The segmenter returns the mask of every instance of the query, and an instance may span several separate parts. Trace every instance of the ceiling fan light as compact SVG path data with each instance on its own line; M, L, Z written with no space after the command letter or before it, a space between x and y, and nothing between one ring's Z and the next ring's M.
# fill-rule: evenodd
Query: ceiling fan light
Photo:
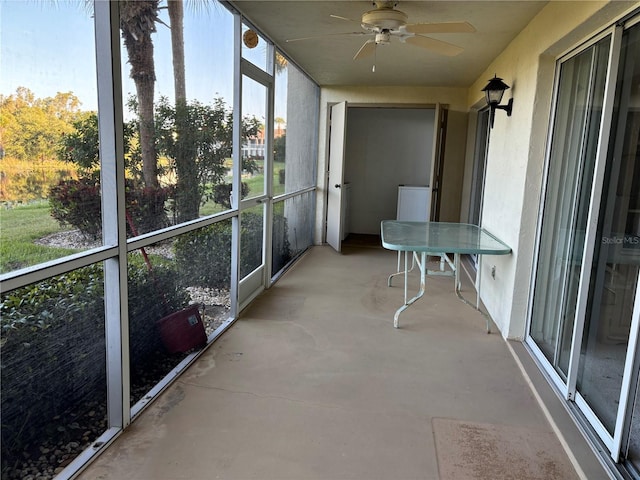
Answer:
M375 39L376 44L381 45L386 45L390 43L390 35L389 31L383 31L376 34Z

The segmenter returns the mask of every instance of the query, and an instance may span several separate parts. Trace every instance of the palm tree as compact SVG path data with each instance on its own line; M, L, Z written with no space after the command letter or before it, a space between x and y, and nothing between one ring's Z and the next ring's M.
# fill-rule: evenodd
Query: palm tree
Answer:
M140 144L143 168L143 176L146 187L158 188L157 159L154 136L154 107L155 67L153 53L154 49L151 34L155 32L158 19L159 0L121 0L120 5L120 27L127 52L131 70L130 75L134 82L136 89L140 127Z
M175 98L176 104L182 102L186 102L185 62L184 55L184 19L183 0L167 0L168 12L170 23L173 64L174 78Z
M176 208L179 222L191 220L198 217L199 213L200 193L198 189L198 173L196 163L197 153L189 134L189 110L187 105L185 71L184 46L184 21L183 0L167 0L168 13L170 21L175 98L175 110L176 146L177 154L175 159L176 165Z

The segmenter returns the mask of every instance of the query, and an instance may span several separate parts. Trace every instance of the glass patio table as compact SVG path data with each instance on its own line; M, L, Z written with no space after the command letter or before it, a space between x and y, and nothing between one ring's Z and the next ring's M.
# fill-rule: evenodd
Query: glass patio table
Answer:
M398 263L398 271L388 277L388 286L392 285L393 276L404 275L404 304L394 313L394 327L398 328L399 315L424 294L427 275L442 275L454 277L454 290L459 299L480 311L480 275L476 275L476 306L466 301L460 293L461 284L459 276L460 254L474 254L478 256L478 270L480 270L483 255L505 255L511 253L511 248L493 235L476 225L460 223L432 222L418 222L391 220L383 220L381 224L381 240L384 248L404 253L404 269L400 270L400 259ZM420 271L420 289L414 298L408 299L407 289L408 273L413 269L413 265L417 265ZM426 266L427 256L440 256L440 270L428 270ZM487 332L490 333L490 318L485 315L487 319ZM409 254L412 254L412 267L409 269ZM446 271L445 263L451 268ZM453 261L451 261L449 254L453 254Z

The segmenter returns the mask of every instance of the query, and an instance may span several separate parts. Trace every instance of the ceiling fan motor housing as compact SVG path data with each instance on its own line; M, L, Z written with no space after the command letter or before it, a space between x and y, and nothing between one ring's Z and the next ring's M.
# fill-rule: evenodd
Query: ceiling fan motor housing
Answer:
M396 30L407 24L408 17L404 12L390 8L380 8L382 9L377 9L366 12L362 15L362 23L369 26L373 25L381 29Z

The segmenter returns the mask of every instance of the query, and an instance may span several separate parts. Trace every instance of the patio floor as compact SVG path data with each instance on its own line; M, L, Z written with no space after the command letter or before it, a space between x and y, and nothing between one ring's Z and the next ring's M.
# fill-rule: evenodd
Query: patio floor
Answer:
M78 478L86 479L434 479L603 479L608 477L521 343L505 341L499 333L486 334L484 317L455 298L452 278L428 278L426 295L400 316L400 329L393 329L393 313L402 303L402 286L387 287L387 276L395 268L396 254L383 249L363 245L345 248L342 255L325 246L314 247L270 289L262 294L218 340L180 377ZM476 296L468 285L462 289L472 300Z

